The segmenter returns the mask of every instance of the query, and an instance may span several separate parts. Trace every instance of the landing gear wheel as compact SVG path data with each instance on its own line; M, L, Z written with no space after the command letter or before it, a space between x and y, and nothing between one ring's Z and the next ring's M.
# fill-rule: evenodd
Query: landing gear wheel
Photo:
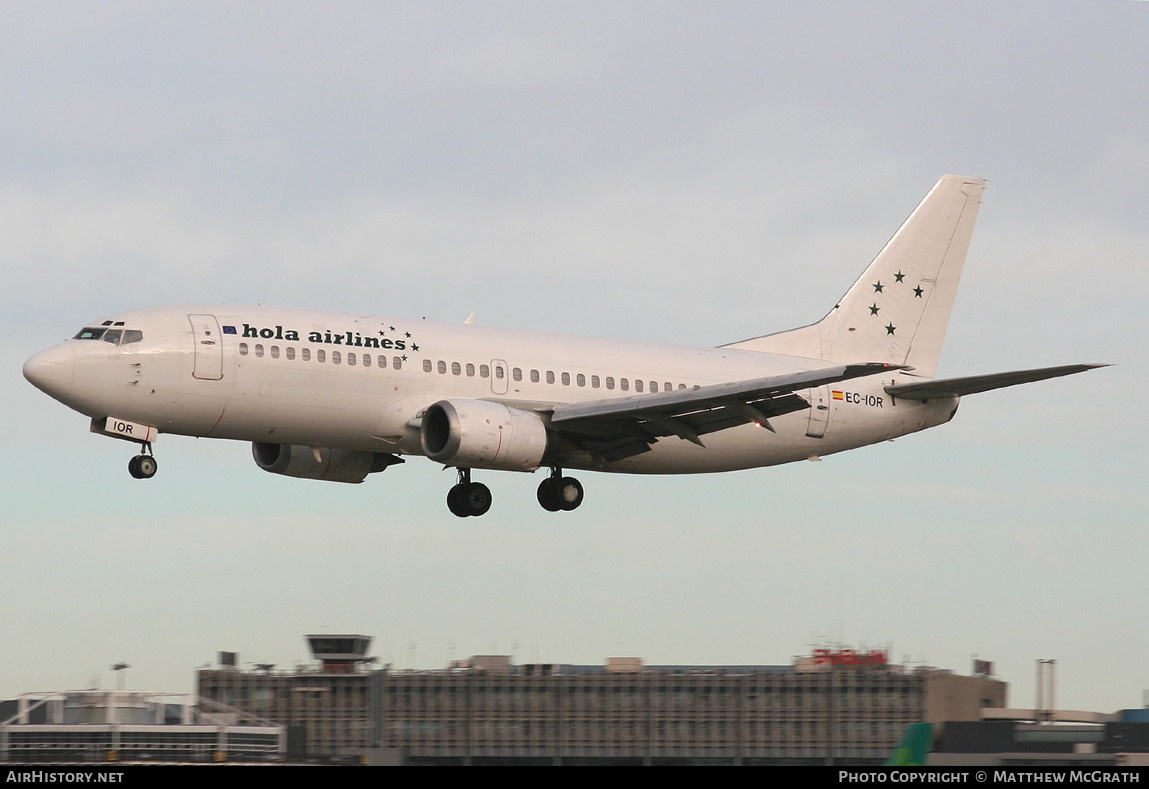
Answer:
M447 502L449 510L458 517L477 517L483 515L490 509L493 499L489 488L481 483L458 483L450 489L447 496Z
M556 512L562 509L559 498L558 484L558 478L550 477L543 480L539 485L537 491L537 499L540 505L546 510L550 512Z
M493 499L492 495L488 487L481 483L471 483L465 486L464 499L469 516L477 517L483 515L490 509Z
M560 508L564 511L571 511L579 507L583 500L584 494L582 485L577 479L570 477L562 477L556 481L555 489L557 493L557 499Z
M447 505L450 512L458 517L467 517L470 513L466 511L465 504L463 500L465 485L458 484L449 489L447 496Z
M157 473L158 465L154 457L147 455L139 455L134 457L129 461L128 468L130 474L133 478L140 479L149 479Z
M551 475L540 483L537 490L537 498L540 505L546 510L551 512L575 510L582 503L584 495L582 487L578 480L571 477L563 477L559 468L552 469Z

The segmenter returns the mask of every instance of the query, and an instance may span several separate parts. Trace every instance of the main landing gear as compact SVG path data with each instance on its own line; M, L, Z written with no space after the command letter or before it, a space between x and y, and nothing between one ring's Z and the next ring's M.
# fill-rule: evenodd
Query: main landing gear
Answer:
M446 498L448 507L451 513L459 517L481 516L491 508L492 496L489 488L481 483L471 482L471 468L457 468L458 481L449 491ZM539 504L549 512L570 511L580 506L584 497L583 487L578 480L571 477L563 477L561 468L553 467L549 476L538 485L537 496ZM154 474L154 459L147 457L152 461Z
M458 482L449 491L447 495L447 504L450 511L458 517L479 516L484 514L490 509L492 502L492 496L489 488L481 483L472 482L470 478L470 469L458 468Z
M144 444L142 448L142 453L134 457L129 461L128 468L130 475L136 479L151 479L157 472L158 468L158 464L151 452L151 448L150 444Z
M540 505L549 512L572 511L581 505L584 495L583 488L576 478L568 477L563 477L561 469L556 467L551 469L551 475L541 482L537 490L537 498Z

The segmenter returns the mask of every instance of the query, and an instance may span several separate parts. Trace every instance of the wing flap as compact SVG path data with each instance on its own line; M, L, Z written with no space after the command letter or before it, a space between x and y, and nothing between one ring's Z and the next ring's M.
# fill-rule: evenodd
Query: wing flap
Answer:
M743 381L696 387L689 389L557 406L553 411L551 422L556 425L583 419L615 419L642 418L646 415L662 414L676 416L713 409L728 407L728 401L736 400L745 403L759 403L800 390L869 375L903 369L899 366L879 363L865 363L838 366Z
M675 436L704 447L700 436L753 422L769 428L769 418L808 408L810 404L795 391L904 368L879 362L836 366L756 379L583 403L556 406L551 414L550 425L566 439L608 462L648 451L651 444L662 437Z
M928 380L917 383L901 384L886 386L885 391L892 396L906 399L924 401L936 398L962 396L1046 379L1074 374L1109 365L1105 364L1078 364L1045 368L944 379Z

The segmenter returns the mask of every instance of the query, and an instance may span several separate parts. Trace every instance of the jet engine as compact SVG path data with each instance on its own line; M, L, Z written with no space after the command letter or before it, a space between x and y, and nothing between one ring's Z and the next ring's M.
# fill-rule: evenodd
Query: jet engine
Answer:
M362 483L368 474L383 471L390 465L404 461L391 454L371 452L258 442L252 442L252 457L260 468L269 472L298 478L355 483Z
M421 442L424 453L434 461L455 467L506 470L533 471L542 465L548 449L548 433L543 419L535 413L484 400L458 399L438 401L426 409L421 422Z

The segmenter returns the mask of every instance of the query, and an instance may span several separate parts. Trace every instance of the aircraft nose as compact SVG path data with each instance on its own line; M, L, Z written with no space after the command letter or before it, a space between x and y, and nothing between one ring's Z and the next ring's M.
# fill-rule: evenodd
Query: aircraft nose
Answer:
M60 401L67 396L73 385L75 372L74 349L71 344L65 343L37 353L26 361L23 366L23 373L26 379L40 390Z

